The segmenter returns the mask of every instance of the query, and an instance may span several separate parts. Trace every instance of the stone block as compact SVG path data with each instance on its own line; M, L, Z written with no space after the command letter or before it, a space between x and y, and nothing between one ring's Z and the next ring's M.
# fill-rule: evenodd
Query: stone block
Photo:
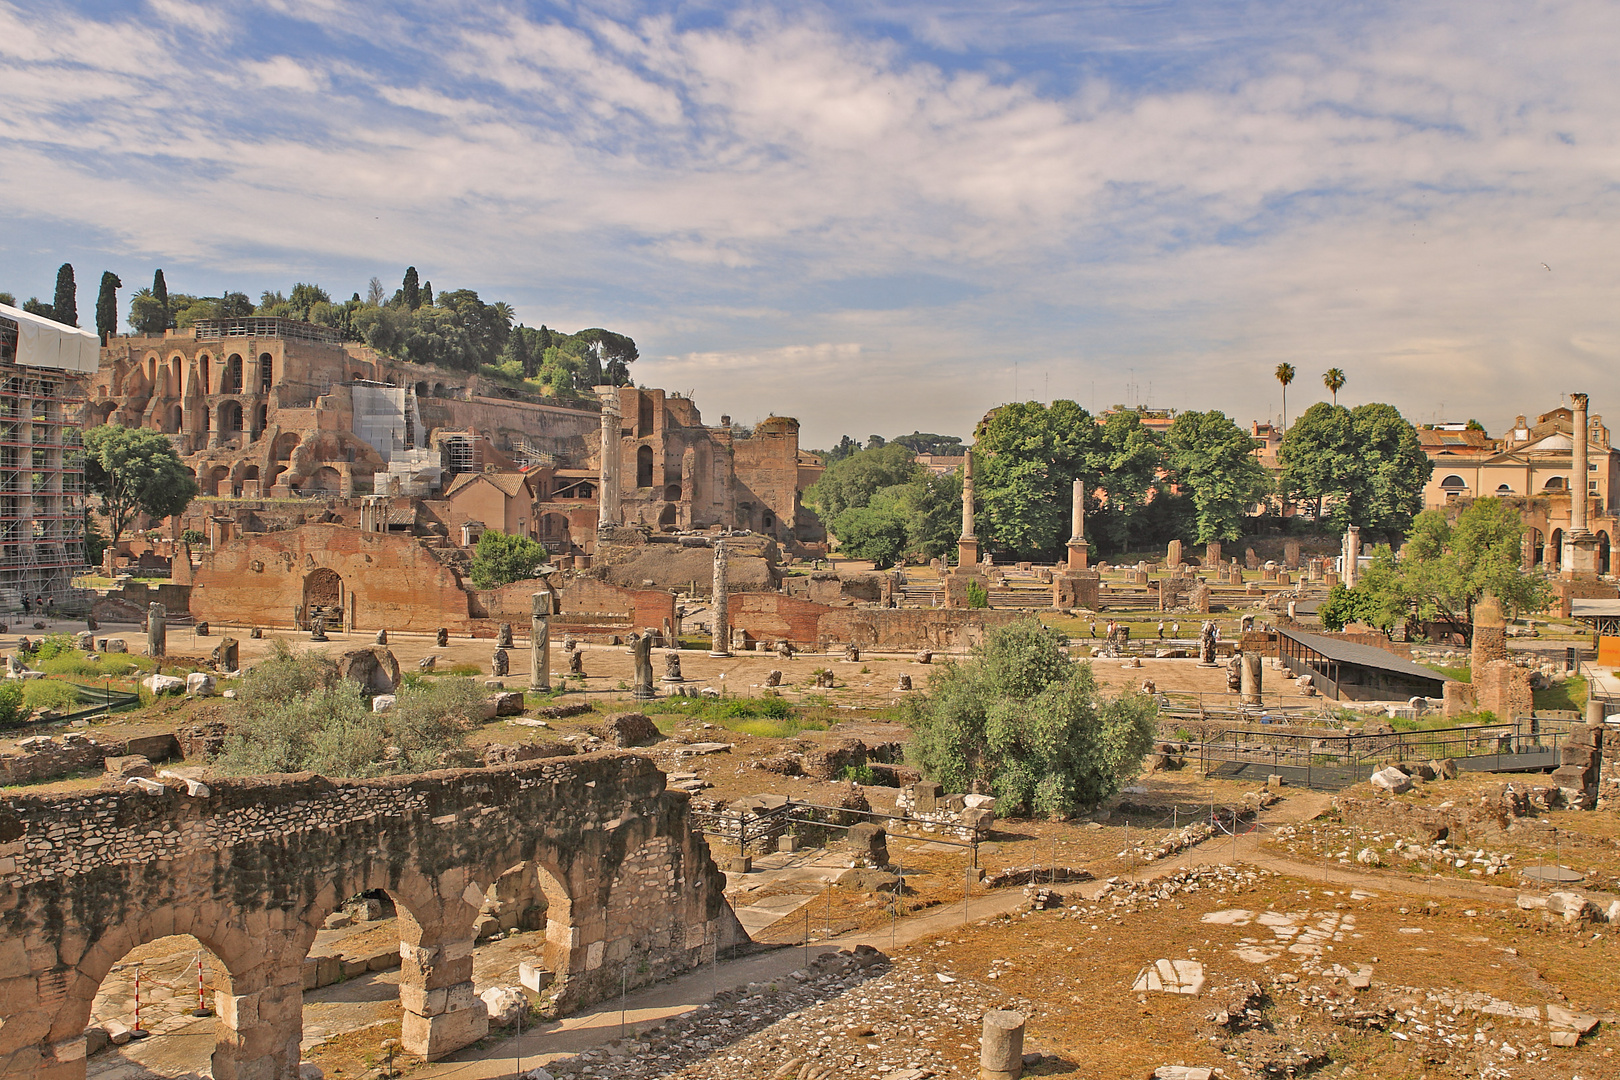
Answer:
M430 1061L435 1061L488 1035L489 1017L483 1002L475 1000L477 1006L430 1016L424 1016L408 1012L403 1015L401 1042L407 1052Z
M519 975L521 984L527 989L537 994L543 992L552 982L555 976L538 960L519 962Z
M154 778L157 773L150 760L142 755L122 755L103 758L104 767L107 774L124 779L133 777Z
M1391 767L1387 767L1372 774L1370 781L1374 787L1396 794L1400 794L1412 789L1412 783L1407 774L1398 769Z

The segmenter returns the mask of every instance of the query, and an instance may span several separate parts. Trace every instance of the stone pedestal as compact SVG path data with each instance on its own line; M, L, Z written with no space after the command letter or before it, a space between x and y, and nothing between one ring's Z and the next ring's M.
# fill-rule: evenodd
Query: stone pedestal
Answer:
M149 605L147 624L147 653L149 657L160 658L166 656L166 609L163 604L154 602Z
M1067 545L1067 568L1072 571L1082 571L1088 569L1089 553L1089 543L1082 539L1076 540L1071 539Z
M1241 700L1243 704L1258 706L1263 703L1262 695L1263 667L1262 657L1256 652L1247 652L1242 655L1241 674Z

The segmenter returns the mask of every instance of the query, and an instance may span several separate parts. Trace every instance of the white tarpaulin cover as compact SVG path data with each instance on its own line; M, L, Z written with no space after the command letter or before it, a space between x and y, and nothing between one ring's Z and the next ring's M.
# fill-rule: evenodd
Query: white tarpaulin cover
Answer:
M21 366L50 368L83 373L94 373L99 367L99 336L94 332L65 325L0 303L0 317L13 321L18 325L17 363Z

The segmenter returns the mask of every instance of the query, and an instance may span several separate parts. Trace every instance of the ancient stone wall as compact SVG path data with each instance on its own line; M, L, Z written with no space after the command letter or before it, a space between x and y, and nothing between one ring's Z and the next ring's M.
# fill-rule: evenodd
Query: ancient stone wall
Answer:
M403 1043L413 1053L434 1059L483 1037L488 1017L472 986L472 948L486 893L508 870L526 864L537 874L547 901L545 963L555 973L560 1005L573 1008L618 993L624 978L634 987L687 970L746 940L723 897L724 879L689 821L687 796L665 790L663 774L647 759L631 755L603 754L381 780L332 782L309 774L216 782L209 791L171 780L156 795L133 789L0 799L0 989L0 1075L66 1080L85 1076L85 1028L100 981L132 947L173 934L195 934L227 972L215 1000L220 1025L211 1074L219 1080L298 1077L304 959L326 917L360 892L385 889L395 901L401 924Z
M1534 710L1529 670L1518 666L1507 660L1497 660L1486 663L1482 669L1470 671L1478 708L1492 712L1498 720L1506 722L1522 716L1530 716Z
M381 628L426 632L442 627L464 629L471 624L468 597L457 574L436 557L417 539L403 534L368 532L336 525L310 525L295 530L239 536L203 556L191 593L191 612L196 618L219 624L293 626L295 608L308 607L309 598L341 591L345 622L351 615L355 629L370 630Z

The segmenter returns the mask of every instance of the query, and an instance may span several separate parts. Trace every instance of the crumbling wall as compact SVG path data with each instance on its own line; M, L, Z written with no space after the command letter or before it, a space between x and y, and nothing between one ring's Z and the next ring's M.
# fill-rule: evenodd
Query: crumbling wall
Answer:
M528 863L548 897L546 958L565 1008L618 994L624 976L639 986L686 971L745 940L723 896L725 882L700 834L691 828L686 797L666 791L662 772L642 756L600 755L369 781L331 781L307 774L212 782L212 788L176 780L83 794L11 797L0 801L0 956L8 976L32 989L0 999L0 1074L82 1078L89 1008L102 979L131 948L167 934L194 933L226 969L216 999L222 1020L212 1075L224 1078L297 1075L305 957L326 917L360 892L384 888L404 913L400 997L406 1050L435 1059L485 1034L488 1017L472 988L472 949L487 889L512 867Z

